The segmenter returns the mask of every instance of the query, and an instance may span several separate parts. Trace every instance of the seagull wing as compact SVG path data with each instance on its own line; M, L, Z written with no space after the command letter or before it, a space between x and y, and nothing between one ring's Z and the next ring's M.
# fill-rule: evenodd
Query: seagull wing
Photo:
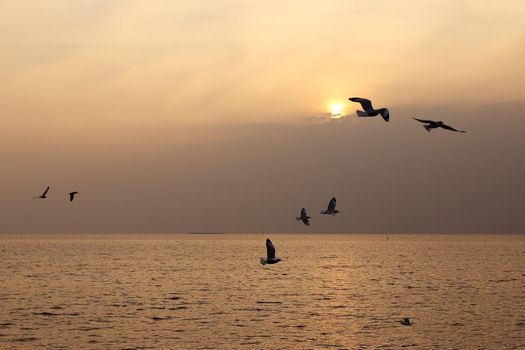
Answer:
M371 111L375 110L374 109L370 100L364 98L356 97L352 97L348 99L353 102L360 103L362 108L367 112Z
M302 218L307 216L307 214L305 208L302 208L301 210L300 217Z
M47 187L43 193L42 196L45 196L48 192L50 188L48 185Z
M327 211L330 211L335 210L336 204L336 199L334 196L330 201L328 205Z
M71 192L70 194L69 192L70 201L72 202L76 193L75 192Z
M441 128L457 132L461 132L464 133L467 131L458 130L445 124L444 124L440 126L442 127Z
M427 120L415 118L413 118L413 119L422 123L425 123L430 124L435 123L435 122L431 120Z
M384 120L387 122L389 121L389 110L386 108L382 108L378 110L378 111Z
M275 259L275 249L270 239L267 239L266 242L267 254L267 258L268 260Z

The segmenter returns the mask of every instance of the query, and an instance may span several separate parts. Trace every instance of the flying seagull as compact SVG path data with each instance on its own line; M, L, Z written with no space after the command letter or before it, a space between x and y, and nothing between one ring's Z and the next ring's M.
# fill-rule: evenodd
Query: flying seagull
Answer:
M403 318L403 320L401 320L401 324L407 326L411 326L412 324L411 320L409 319L411 318Z
M309 226L310 224L309 220L311 217L307 215L305 208L302 208L300 214L300 216L296 217L296 220L301 221L306 225Z
M441 128L457 132L465 133L467 131L462 130L458 130L448 125L441 121L423 120L425 119L412 118L416 120L427 125L423 125L423 126L429 133L432 129L437 128Z
M39 199L45 199L47 198L47 194L50 188L48 185L47 188L45 190L40 196L34 197L32 198Z
M326 214L330 215L335 216L339 211L335 209L336 205L336 199L334 196L330 201L328 205L327 210L324 210L320 212L322 215L326 215Z
M73 201L76 194L78 194L78 192L76 191L72 192L70 192L69 195L70 202L72 202Z
M282 260L277 258L276 259L275 254L276 251L270 239L268 238L266 241L267 254L267 258L261 258L260 261L262 265L269 264L273 264L277 263Z
M353 102L360 103L364 111L356 110L358 117L374 117L378 115L381 115L383 119L387 122L389 121L389 111L387 108L373 109L372 102L368 99L357 97L352 97L348 99Z

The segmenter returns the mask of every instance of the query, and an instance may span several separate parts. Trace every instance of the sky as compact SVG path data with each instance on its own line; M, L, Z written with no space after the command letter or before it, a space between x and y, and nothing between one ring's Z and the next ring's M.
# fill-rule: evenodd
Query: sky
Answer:
M525 4L521 1L402 0L282 1L277 2L241 0L192 1L23 0L0 2L0 95L2 135L0 139L0 233L219 232L525 233L524 147L525 67ZM376 107L389 107L392 121L357 118L349 96L371 97ZM462 134L438 130L427 133L412 117L441 120L469 132ZM341 215L322 218L319 213L335 195ZM313 218L309 228L294 219L304 206ZM32 200L48 185L52 187L47 200ZM77 202L68 203L67 192L79 191Z

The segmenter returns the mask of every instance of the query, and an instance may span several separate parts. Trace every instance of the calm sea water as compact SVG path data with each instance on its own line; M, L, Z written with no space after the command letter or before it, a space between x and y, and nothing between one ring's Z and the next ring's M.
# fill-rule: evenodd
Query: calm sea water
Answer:
M283 262L275 265L260 266L259 259L265 255L265 235L107 235L103 236L71 235L0 235L0 349L401 349L525 349L525 236L483 235L456 236L444 235L421 236L411 235L391 235L389 239L381 235L274 235L272 239ZM410 317L414 324L409 327L399 324L402 317Z

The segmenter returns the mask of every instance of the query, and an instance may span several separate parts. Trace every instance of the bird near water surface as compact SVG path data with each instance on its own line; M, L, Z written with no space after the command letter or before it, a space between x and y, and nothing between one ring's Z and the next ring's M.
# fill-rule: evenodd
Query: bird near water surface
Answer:
M269 237L266 241L267 257L265 258L261 258L260 261L262 265L271 264L275 264L281 261L281 259L276 258L276 251L274 246Z

